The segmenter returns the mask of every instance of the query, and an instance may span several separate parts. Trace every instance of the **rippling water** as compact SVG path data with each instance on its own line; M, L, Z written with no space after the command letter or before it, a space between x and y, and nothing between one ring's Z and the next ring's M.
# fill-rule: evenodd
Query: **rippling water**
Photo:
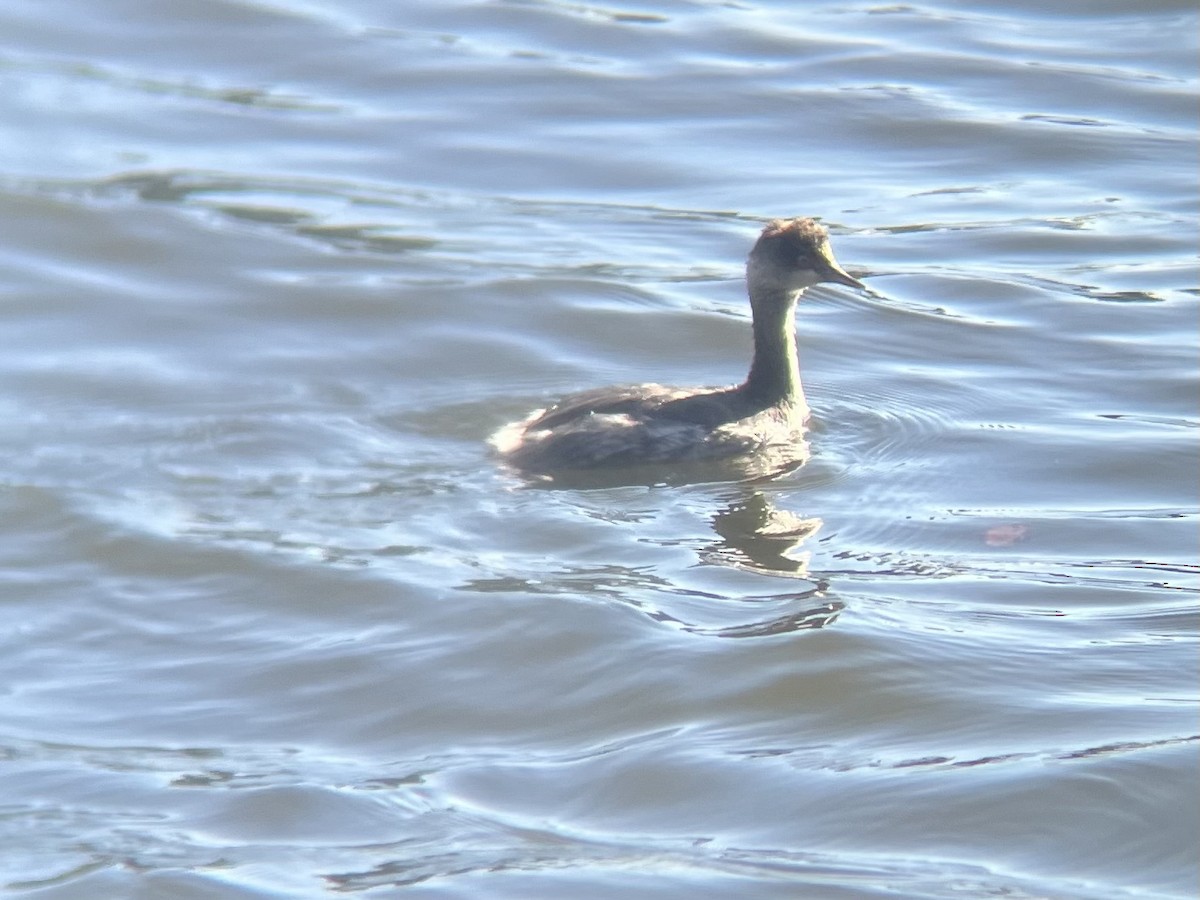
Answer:
M520 898L1194 897L1197 886L1197 369L1196 8L1181 1L891 5L684 0L405 2L25 3L0 8L1 602L7 624L0 655L0 882L14 897L315 897L324 895ZM494 465L484 440L498 426L568 391L617 382L728 383L741 379L750 352L741 263L763 219L820 215L841 261L873 290L814 289L799 312L802 369L815 417L808 465L771 482L528 488Z

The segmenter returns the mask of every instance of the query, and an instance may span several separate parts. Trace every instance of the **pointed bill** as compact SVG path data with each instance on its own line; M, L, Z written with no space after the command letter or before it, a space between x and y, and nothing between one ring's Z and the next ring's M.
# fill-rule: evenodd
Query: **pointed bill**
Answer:
M823 281L837 283L866 290L868 289L866 285L846 272L839 264L833 255L830 247L826 244L821 248L819 261L821 265L820 274Z

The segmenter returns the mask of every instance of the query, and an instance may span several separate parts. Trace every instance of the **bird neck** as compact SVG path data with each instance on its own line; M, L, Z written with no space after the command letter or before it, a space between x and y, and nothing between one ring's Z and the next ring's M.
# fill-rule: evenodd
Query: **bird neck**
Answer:
M763 407L783 404L804 405L805 400L801 383L795 334L795 308L799 293L777 290L757 292L752 301L754 353L750 372L742 389L745 394Z

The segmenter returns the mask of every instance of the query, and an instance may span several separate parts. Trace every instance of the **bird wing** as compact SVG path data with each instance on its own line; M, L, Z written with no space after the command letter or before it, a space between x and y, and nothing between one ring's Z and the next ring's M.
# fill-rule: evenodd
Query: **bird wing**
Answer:
M629 415L639 419L670 401L686 395L688 391L652 384L598 389L570 395L548 409L527 425L528 429L547 429L557 427L595 415Z

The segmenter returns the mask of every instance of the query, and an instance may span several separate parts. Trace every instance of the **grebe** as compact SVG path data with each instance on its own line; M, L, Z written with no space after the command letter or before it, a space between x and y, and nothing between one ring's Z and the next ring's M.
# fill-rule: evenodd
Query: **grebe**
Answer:
M826 229L809 217L769 221L748 256L746 275L753 322L754 354L749 374L742 385L720 388L676 388L653 384L603 388L574 394L495 433L491 442L508 464L528 474L548 475L563 471L724 459L764 453L787 457L788 447L804 447L803 434L809 411L801 385L794 329L795 304L802 293L814 284L829 282L865 289L865 285L842 269L832 254Z

